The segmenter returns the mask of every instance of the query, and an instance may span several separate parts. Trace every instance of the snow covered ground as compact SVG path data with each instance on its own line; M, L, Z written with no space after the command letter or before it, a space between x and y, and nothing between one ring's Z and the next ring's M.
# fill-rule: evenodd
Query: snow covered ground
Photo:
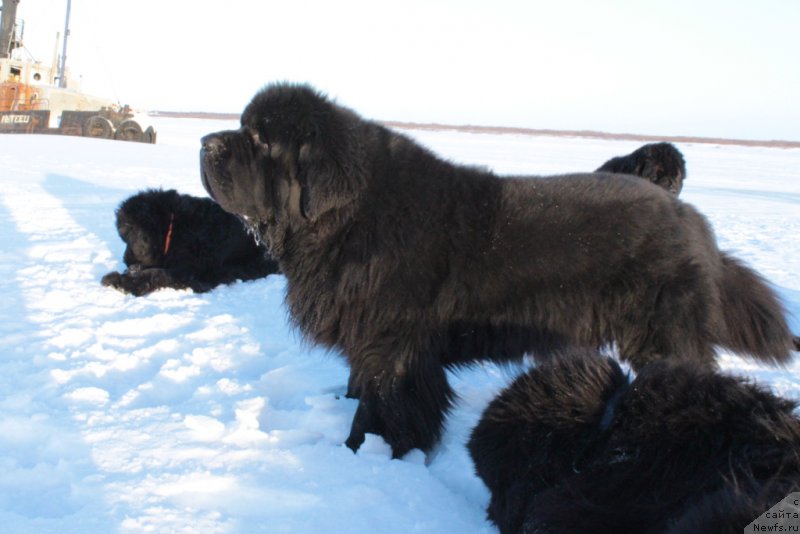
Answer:
M483 518L489 492L475 476L464 444L483 407L521 368L485 365L449 374L460 399L449 419L442 443L427 457L417 450L394 462L383 440L371 437L356 455L342 445L357 403L344 397L348 371L338 355L303 345L287 324L282 275L225 287L203 295L169 289L138 299L99 285L103 273L122 269L123 245L114 231L113 212L119 202L142 188L161 186L204 196L198 176L198 138L208 132L236 126L236 122L157 118L157 146L57 136L0 136L0 531L20 533L195 532L290 532L487 533L495 531ZM681 145L690 171L682 196L709 216L722 247L734 251L774 283L790 310L793 329L800 332L800 150L688 144ZM411 131L411 135L451 160L488 166L501 173L555 173L596 168L609 157L630 152L642 143L590 139ZM781 394L800 399L800 363L774 370L722 353L722 367L769 384Z

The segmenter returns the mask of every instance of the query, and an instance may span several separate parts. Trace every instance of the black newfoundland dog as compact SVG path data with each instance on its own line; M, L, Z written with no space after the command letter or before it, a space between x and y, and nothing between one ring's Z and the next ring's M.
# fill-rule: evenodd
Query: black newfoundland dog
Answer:
M615 157L606 162L594 172L602 172L632 174L648 180L677 196L681 193L686 174L685 161L680 151L670 143L663 142L644 145L628 155Z
M110 272L101 279L102 284L139 297L161 288L190 288L196 292L206 292L220 284L260 278L278 271L278 266L255 241L238 218L224 211L214 202L207 198L200 198L178 193L174 190L145 190L123 201L116 211L116 225L119 235L126 244L123 260L127 267L124 273Z
M488 515L504 533L702 533L741 533L745 527L792 492L800 490L800 420L794 413L796 405L740 378L726 376L693 362L659 362L647 367L630 383L614 360L594 354L573 354L541 364L518 379L488 405L468 444L478 474L492 492Z
M484 358L498 360L517 359L528 353L542 356L567 345L597 347L615 342L621 357L638 369L653 360L689 358L713 366L717 344L774 364L789 360L792 341L780 302L759 275L717 248L711 229L700 214L665 191L633 176L588 173L558 177L498 177L490 172L444 161L410 139L333 103L307 86L276 84L259 92L243 112L239 130L213 133L201 139L202 182L211 196L225 209L240 216L264 242L288 279L286 300L293 322L309 340L342 352L352 367L348 391L360 400L346 445L357 450L367 432L383 435L397 457L416 447L428 451L439 438L445 414L454 395L446 379L445 368Z

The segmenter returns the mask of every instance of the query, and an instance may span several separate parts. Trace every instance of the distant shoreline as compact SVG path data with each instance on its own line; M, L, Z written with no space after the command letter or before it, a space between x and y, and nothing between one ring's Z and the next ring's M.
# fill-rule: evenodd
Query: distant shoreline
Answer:
M733 145L753 147L784 148L800 148L800 141L773 140L764 141L758 140L733 139L690 136L661 136L641 134L613 133L585 130L565 130L539 129L512 127L497 127L466 125L448 125L433 123L422 123L391 121L378 121L389 127L408 130L451 131L485 134L506 134L559 137L573 137L612 140L625 140L645 142L699 143L704 144ZM148 115L172 118L181 118L219 120L239 120L240 115L235 113L189 112L156 111Z

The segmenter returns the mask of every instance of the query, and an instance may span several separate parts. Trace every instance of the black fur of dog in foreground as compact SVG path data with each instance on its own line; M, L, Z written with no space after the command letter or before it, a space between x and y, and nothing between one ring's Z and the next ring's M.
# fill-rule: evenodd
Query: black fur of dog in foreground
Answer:
M201 179L208 193L227 211L239 215L268 248L287 278L286 304L292 322L307 340L343 354L351 368L349 393L360 399L346 444L355 451L370 432L384 437L398 458L414 447L430 451L440 436L445 415L454 397L444 370L485 358L501 361L548 355L562 347L615 345L636 370L655 360L691 359L713 367L718 346L777 365L792 359L793 340L778 296L756 272L719 248L708 222L697 210L660 188L631 175L587 173L547 177L500 177L489 171L446 161L407 137L336 104L307 85L275 84L258 93L243 112L240 129L209 134L201 140Z
M800 420L794 412L797 405L743 379L728 376L693 362L658 362L643 369L631 384L615 361L588 351L552 359L520 377L490 403L472 434L468 447L479 475L492 493L487 515L506 533L663 533L740 533L747 525L791 493L800 490Z
M139 297L161 288L191 289L196 292L206 292L220 284L260 278L278 272L278 266L255 241L238 218L226 212L210 199L181 194L174 190L160 190L153 189L140 192L123 201L116 211L116 225L119 235L126 244L123 260L127 267L125 273L112 272L102 277L102 284Z
M676 196L680 195L686 175L686 168L683 156L675 146L667 142L660 142L643 145L630 154L611 158L594 172L620 173L636 175L649 181L667 190Z

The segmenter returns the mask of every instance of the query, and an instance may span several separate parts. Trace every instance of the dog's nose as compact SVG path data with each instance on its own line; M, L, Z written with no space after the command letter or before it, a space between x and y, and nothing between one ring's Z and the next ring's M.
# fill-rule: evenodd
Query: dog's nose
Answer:
M224 152L226 144L222 136L215 134L211 134L204 136L201 140L201 146L203 151L211 155L217 155Z

